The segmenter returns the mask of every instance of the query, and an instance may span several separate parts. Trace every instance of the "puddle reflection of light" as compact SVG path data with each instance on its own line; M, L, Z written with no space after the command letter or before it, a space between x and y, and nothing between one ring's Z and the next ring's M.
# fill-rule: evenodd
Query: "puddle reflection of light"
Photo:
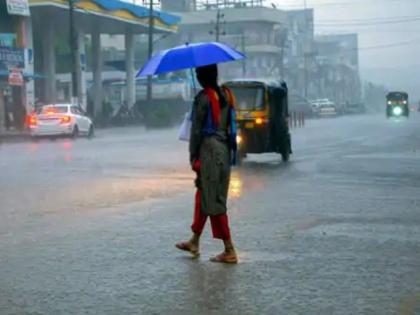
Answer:
M240 177L238 173L233 173L230 182L230 196L234 198L238 198L241 197L242 193L243 185L242 179Z
M393 122L398 124L403 123L408 121L408 118L407 117L397 116L391 116L390 119L391 117L391 121L393 121Z
M72 149L73 144L71 143L73 142L67 141L66 141L62 143L62 147L66 150L68 150Z
M33 143L32 143L28 145L28 150L33 153L34 152L38 151L39 146L37 145L39 144Z

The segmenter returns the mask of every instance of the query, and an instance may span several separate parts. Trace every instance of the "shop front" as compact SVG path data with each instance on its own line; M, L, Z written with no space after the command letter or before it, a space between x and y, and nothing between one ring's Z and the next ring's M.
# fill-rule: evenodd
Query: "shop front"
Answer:
M0 130L5 129L23 130L26 114L29 108L33 106L33 67L31 68L33 56L31 34L28 35L28 25L30 25L29 8L26 1L20 0L0 0Z

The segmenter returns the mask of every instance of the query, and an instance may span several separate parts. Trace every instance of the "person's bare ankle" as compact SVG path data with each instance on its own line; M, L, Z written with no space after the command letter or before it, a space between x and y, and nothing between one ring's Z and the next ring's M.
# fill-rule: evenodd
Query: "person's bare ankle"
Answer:
M200 236L196 234L193 234L193 235L190 240L189 239L190 244L194 245L198 247L199 245Z
M225 247L225 254L229 256L236 256L236 251L234 247Z
M234 246L231 238L224 240L223 241L225 249L224 251L225 255L232 256L236 255L235 247Z

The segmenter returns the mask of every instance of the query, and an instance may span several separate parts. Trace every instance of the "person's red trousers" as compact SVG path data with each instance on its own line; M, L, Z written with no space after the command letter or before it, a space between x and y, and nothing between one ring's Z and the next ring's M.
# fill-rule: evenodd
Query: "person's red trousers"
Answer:
M231 238L227 214L223 214L216 216L210 216L211 225L212 229L213 237L217 239L226 240ZM203 214L201 211L201 192L198 188L195 197L195 201L194 218L193 223L191 227L192 231L196 234L201 235L205 225L207 219L207 215Z

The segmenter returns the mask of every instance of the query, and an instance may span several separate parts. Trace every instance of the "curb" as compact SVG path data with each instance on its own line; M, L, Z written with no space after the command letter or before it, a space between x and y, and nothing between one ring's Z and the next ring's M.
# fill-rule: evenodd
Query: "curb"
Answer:
M31 139L29 134L11 134L1 135L0 133L0 144L5 143L18 143L25 142Z

